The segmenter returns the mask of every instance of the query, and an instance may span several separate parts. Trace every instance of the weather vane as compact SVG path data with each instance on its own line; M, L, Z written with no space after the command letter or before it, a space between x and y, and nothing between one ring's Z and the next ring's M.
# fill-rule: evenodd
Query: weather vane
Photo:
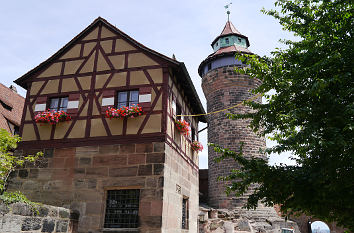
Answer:
M226 12L228 16L228 22L229 20L230 10L229 9L232 3L231 1L230 3L224 6L224 8L228 11Z

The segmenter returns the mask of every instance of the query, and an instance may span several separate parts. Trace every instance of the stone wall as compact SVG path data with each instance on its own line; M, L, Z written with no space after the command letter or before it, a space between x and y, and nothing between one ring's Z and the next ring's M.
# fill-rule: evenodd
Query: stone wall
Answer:
M199 204L199 181L198 170L193 167L179 155L175 148L166 145L166 160L164 172L164 180L163 209L162 215L163 221L162 232L167 233L176 233L181 232L198 233L198 221L197 223ZM189 205L188 231L182 229L182 204L183 198L187 198Z
M200 169L199 172L199 198L200 203L204 203L207 204L208 202L208 169Z
M5 233L16 233L29 232L27 233L45 232L52 233L50 232L76 233L77 227L77 219L78 215L70 212L68 209L64 208L45 205L40 205L36 207L36 210L32 210L31 206L23 203L15 203L8 206L2 203L0 205L0 232Z
M207 100L207 110L210 112L221 110L240 103L245 100L253 97L250 90L259 85L260 81L244 75L235 74L233 65L212 70L203 76L202 81L202 88ZM259 157L266 158L258 150L265 147L265 139L257 136L248 126L249 121L245 120L231 120L227 118L225 113L244 113L252 111L249 107L242 105L224 112L208 115L208 142L217 144L221 146L235 151L239 151L240 142L244 142L244 155L248 157ZM225 183L217 180L218 176L225 176L229 174L231 169L240 167L233 159L226 159L219 163L215 162L214 158L219 156L209 147L208 163L209 171L208 183L209 181L209 205L215 208L226 208L239 207L244 204L244 199L240 198L232 198L226 197L225 190ZM261 102L260 97L255 100Z
M47 204L65 207L80 213L78 232L85 233L89 232L94 233L105 231L103 225L104 221L106 197L107 190L118 189L140 189L139 218L140 232L160 232L162 223L162 206L164 181L163 176L165 157L165 143L157 142L156 143L138 144L110 145L46 149L44 158L37 167L29 167L16 171L12 176L9 186L9 190L20 190L31 200Z
M278 216L274 208L264 207L261 203L256 210L247 210L239 208L236 208L232 210L222 209L213 209L206 206L200 207L199 220L199 233L253 233L257 232L268 233L281 233L283 229L292 229L294 233L301 233L296 223L292 221L286 221Z

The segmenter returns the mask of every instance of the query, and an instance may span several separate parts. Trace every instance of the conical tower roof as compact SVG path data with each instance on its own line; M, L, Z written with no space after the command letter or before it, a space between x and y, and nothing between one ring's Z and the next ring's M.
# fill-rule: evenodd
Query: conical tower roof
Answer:
M222 32L220 35L220 36L222 35L237 34L241 35L241 34L235 27L232 23L231 21L227 21L227 23L226 23Z
M246 39L246 44L248 48L250 45L248 38L248 37L240 33L235 27L232 23L231 21L227 21L225 25L223 30L219 36L215 38L211 45L214 46L214 45L218 39L225 36L234 35L241 37Z

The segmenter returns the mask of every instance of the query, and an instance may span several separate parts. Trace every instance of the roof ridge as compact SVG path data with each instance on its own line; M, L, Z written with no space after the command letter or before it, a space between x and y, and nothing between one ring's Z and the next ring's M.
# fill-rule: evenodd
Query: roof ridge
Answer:
M8 87L2 83L0 83L1 86L5 88L10 92L8 93L12 93L24 99L26 98L24 97L18 93L13 91Z
M14 81L17 84L26 89L22 82L25 79L30 75L34 73L50 62L54 59L59 56L66 51L67 47L68 48L74 43L95 25L101 22L106 26L122 36L133 43L137 46L144 50L162 58L174 64L179 65L180 63L181 62L175 60L152 49L151 49L140 43L125 33L110 23L105 19L99 16L89 25L73 38L61 48L51 56L41 63L20 77Z

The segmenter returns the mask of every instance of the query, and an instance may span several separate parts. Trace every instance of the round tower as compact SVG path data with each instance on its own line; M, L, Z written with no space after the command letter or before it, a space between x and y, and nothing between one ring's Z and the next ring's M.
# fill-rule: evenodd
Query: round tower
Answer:
M260 84L260 80L252 78L246 75L239 74L235 72L235 67L241 67L245 65L240 61L235 59L235 53L252 54L248 48L250 44L247 36L242 35L229 20L227 22L221 34L215 38L211 45L214 51L200 65L198 70L199 74L202 78L202 86L204 94L207 100L207 109L209 113L235 106L243 101L253 97L251 90ZM243 113L251 111L249 107L242 105L232 109L208 115L208 141L235 151L239 151L240 142L244 142L244 155L248 157L264 157L258 150L265 147L265 139L256 135L248 126L249 121L245 120L231 120L226 117L226 113ZM218 156L210 147L208 157L208 187L209 205L215 208L226 208L230 209L243 206L246 200L246 196L236 198L233 196L227 197L225 190L226 183L217 180L219 176L224 176L230 173L231 169L239 168L239 165L232 159L226 159L218 164L214 159ZM261 96L255 100L261 102Z

